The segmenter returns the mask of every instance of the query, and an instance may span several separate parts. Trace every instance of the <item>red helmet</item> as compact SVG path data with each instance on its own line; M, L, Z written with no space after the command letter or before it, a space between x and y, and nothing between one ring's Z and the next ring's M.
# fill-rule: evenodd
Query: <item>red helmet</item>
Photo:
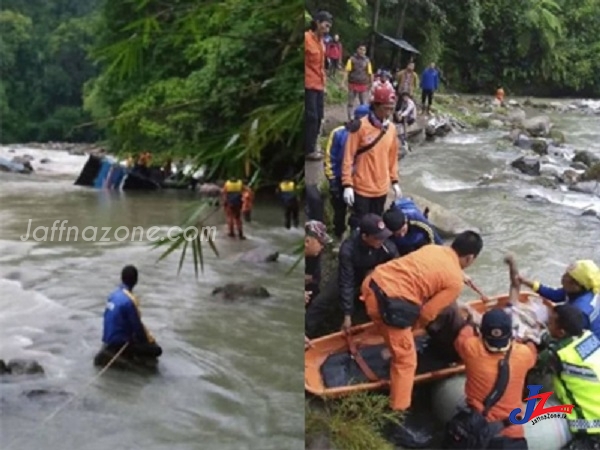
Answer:
M372 102L376 104L383 104L396 103L397 99L396 95L393 89L390 89L390 87L385 85L376 87L373 93L373 98Z

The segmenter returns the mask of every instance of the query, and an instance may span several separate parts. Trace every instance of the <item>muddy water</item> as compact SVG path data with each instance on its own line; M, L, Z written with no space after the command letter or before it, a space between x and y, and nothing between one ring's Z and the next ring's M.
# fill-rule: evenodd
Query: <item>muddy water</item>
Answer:
M37 176L0 175L0 358L26 357L38 360L46 368L46 378L11 380L0 383L0 448L25 450L54 449L104 450L109 449L183 450L202 449L302 449L304 440L304 414L302 388L302 343L303 314L299 270L285 276L294 259L291 253L302 233L281 228L281 212L275 208L256 208L254 222L247 228L248 241L228 240L219 214L215 218L219 258L206 249L204 272L196 282L190 260L177 277L178 256L156 263L160 251L150 251L148 242L111 242L59 241L49 242L21 241L30 218L34 226L51 226L55 220L68 221L67 226L125 227L166 227L180 224L194 199L188 192L166 192L162 194L125 194L101 192L71 185L86 158L51 152L18 150L17 154L29 153L38 160L48 156L53 163L37 167ZM85 388L98 371L92 366L92 357L99 347L102 324L101 316L106 296L117 285L121 266L134 263L141 273L137 292L141 299L144 320L164 349L158 375L126 374L110 371ZM214 286L233 281L254 281L267 287L272 295L269 299L226 304L209 297ZM279 263L267 266L237 262L236 257L240 251L271 246L283 253ZM70 398L71 402L44 426L43 420ZM43 389L44 394L28 398L26 392Z

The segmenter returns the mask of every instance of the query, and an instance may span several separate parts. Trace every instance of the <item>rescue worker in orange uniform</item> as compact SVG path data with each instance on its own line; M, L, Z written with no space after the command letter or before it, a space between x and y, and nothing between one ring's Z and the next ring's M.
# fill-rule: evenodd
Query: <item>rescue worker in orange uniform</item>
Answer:
M523 425L512 425L508 419L511 412L518 408L523 409L523 391L528 371L536 365L538 350L532 341L520 342L513 339L513 330L512 317L501 308L493 308L483 315L479 331L471 324L467 324L460 332L454 342L454 346L466 368L466 377L465 392L467 407L483 415L485 400L495 388L499 372L498 362L504 358L508 365L508 377L505 390L489 408L484 416L486 421L492 425L493 430L486 430L468 414L457 415L451 421L443 448L466 448L456 439L461 433L455 433L456 429L465 431L475 427L481 434L472 429L468 438L477 448L527 450L527 442ZM520 282L513 259L508 257L504 260L510 266L510 303L518 303ZM480 434L491 436L491 440L485 443Z
M368 313L386 342L391 354L390 381L390 405L392 410L406 412L410 409L417 361L417 357L412 330L415 327L425 328L435 320L441 311L454 303L462 291L464 278L463 270L473 263L482 249L483 243L481 236L474 231L465 231L456 237L451 246L427 245L403 257L392 260L376 267L373 271L362 283L361 292ZM401 440L412 433L404 423L395 426L394 435Z
M246 239L243 233L242 218L241 216L242 210L244 183L240 178L231 178L226 181L222 191L222 203L224 206L229 233L229 237L235 237L235 230L237 229L238 236L241 240Z
M246 222L251 222L251 215L253 207L254 199L254 192L250 186L245 182L244 185L242 195L242 213L243 217Z
M372 104L368 115L348 125L350 133L347 140L342 165L343 200L354 209L349 222L352 229L357 227L361 216L368 213L376 214L380 216L383 214L386 198L391 185L397 198L401 197L402 193L398 180L398 158L399 148L396 127L389 119L394 112L396 101L396 96L393 90L384 85L374 90Z

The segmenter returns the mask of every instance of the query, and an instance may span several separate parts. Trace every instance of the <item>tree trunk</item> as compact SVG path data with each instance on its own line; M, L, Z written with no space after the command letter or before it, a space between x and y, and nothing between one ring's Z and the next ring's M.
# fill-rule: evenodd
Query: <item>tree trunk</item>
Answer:
M410 0L404 0L400 15L398 22L397 28L395 33L394 38L402 39L404 30L405 21L408 4ZM401 49L395 49L393 56L392 67L400 67L401 59Z
M370 44L369 55L370 58L373 62L375 59L375 54L376 34L378 27L378 23L380 12L381 0L375 0L375 4L373 16L372 21L372 28Z

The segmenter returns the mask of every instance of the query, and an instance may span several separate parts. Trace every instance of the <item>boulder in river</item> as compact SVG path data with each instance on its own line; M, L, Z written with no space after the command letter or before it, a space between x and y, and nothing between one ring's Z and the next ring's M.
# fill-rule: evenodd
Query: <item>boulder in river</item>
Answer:
M600 163L600 158L592 153L588 151L577 151L574 156L572 161L575 163L578 162L582 163L589 167L597 163Z
M525 194L525 199L533 203L542 204L548 204L551 202L546 198L536 194Z
M536 176L540 176L540 170L541 166L540 162L539 157L535 156L523 156L511 162L511 166L521 172L527 175Z
M593 181L583 181L573 185L568 188L571 190L577 192L593 195L600 197L600 183Z
M559 146L565 143L565 138L564 134L560 131L555 129L552 129L549 134L549 136L552 140L553 144Z
M510 122L515 123L520 123L524 120L526 119L526 112L521 109L512 109L508 114L508 118Z
M536 116L522 121L522 127L528 132L530 136L535 137L545 137L549 135L552 125L548 116Z
M270 297L270 293L262 286L256 285L249 283L228 283L228 284L218 287L213 290L211 295L220 297L225 300L237 300L241 298L266 298Z
M422 197L411 194L410 196L413 200L419 209L423 211L427 208L429 211L428 218L431 223L436 229L442 238L452 238L465 231L470 230L479 232L478 228L473 226L457 215L440 205Z
M265 248L256 248L243 253L238 257L238 261L242 262L255 263L261 263L276 262L279 257L279 252L273 249Z
M436 137L443 137L452 131L452 127L449 120L442 118L435 117L429 120L425 129L425 133L427 137L431 138Z
M582 173L572 168L569 168L565 170L564 171L560 177L561 181L564 183L568 185L572 185L580 181Z
M24 396L29 400L38 402L51 403L51 404L64 402L73 395L63 390L45 389L41 388L25 391L22 395Z
M530 149L532 145L532 141L531 138L524 133L520 132L520 130L515 130L517 131L516 135L516 139L513 141L513 145L517 146L518 148L525 149L525 150ZM512 133L511 136L512 138Z
M541 155L546 155L548 152L548 142L544 139L541 138L531 139L531 148L536 154Z
M600 182L600 162L593 165L586 170L582 176L582 180L585 181L593 181Z
M590 167L581 162L572 162L570 165L571 168L575 170L585 171L586 170Z
M0 157L0 172L8 172L24 174L31 174L34 170L29 161L25 161L21 163L14 162Z
M2 360L0 360L0 374L19 375L42 375L45 373L43 368L37 361L28 359L13 359L6 363Z

